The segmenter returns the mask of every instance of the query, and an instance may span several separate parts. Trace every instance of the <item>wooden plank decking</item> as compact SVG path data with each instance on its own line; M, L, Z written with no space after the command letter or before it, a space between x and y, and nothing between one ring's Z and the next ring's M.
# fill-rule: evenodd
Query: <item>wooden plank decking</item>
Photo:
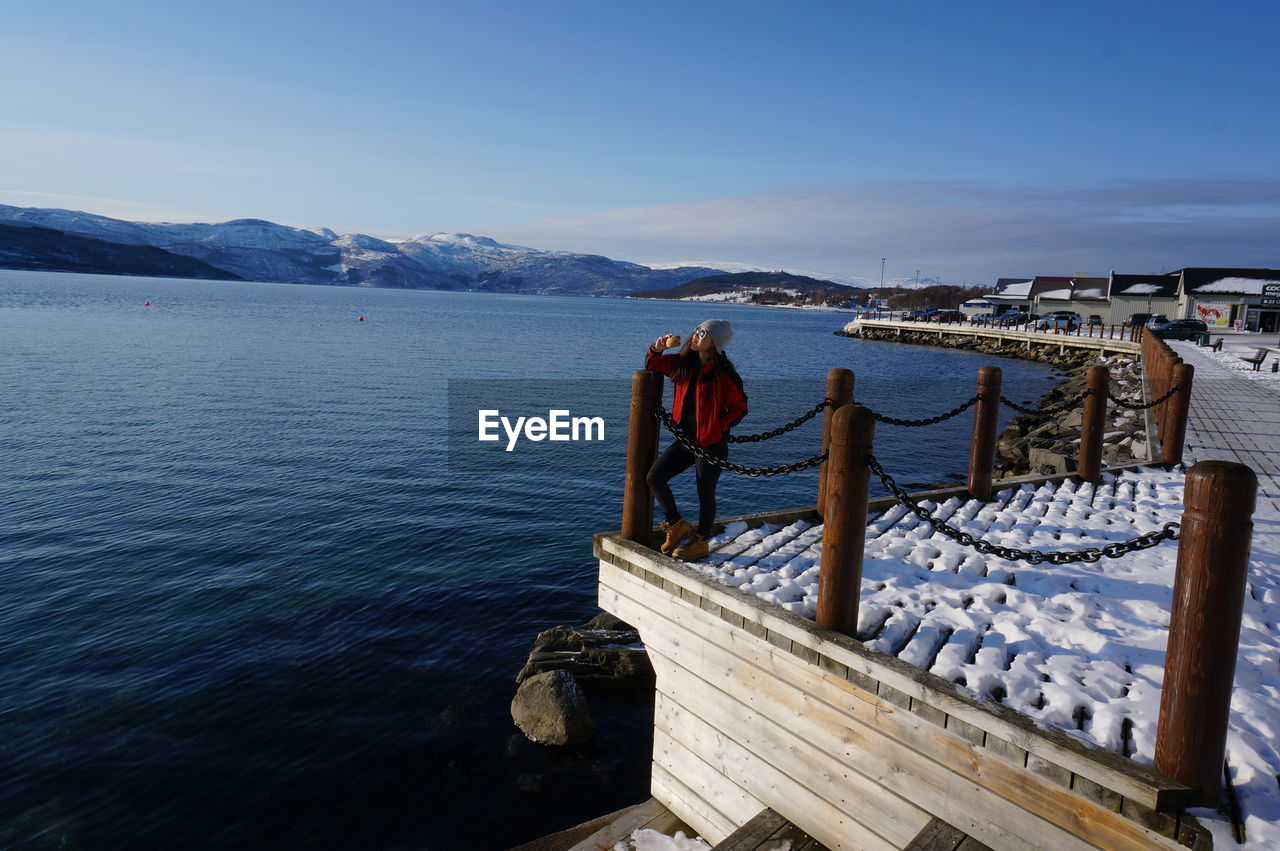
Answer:
M627 838L636 830L651 829L666 835L673 835L678 831L683 831L688 836L695 832L655 798L651 798L646 801L608 814L570 828L509 849L509 851L596 851L606 851Z
M681 563L613 534L596 538L602 607L638 627L658 675L652 793L711 842L722 840L770 807L828 848L907 848L936 817L991 848L1176 848L1209 840L1196 821L1171 812L1192 790L1124 757L1084 745L1064 734L1042 728L1007 707L968 699L950 684L890 656L869 651L854 639L817 628L812 622L709 579Z

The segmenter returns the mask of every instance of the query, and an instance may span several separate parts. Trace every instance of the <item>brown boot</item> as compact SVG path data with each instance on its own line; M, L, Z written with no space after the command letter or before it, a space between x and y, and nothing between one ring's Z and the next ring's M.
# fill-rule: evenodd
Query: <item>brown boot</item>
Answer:
M688 542L675 550L673 554L676 558L687 561L697 561L706 557L709 552L709 545L707 539L695 532Z
M669 554L674 550L691 534L695 531L693 527L687 520L681 518L673 523L665 522L660 523L659 527L665 534L665 539L660 547L660 551L665 554Z

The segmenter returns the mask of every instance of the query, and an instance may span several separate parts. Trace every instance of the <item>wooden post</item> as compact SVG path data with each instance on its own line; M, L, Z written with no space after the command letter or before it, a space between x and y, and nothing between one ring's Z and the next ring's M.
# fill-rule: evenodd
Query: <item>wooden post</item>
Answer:
M968 471L967 489L974 498L984 501L990 501L992 486L992 472L994 464L1001 393L1002 371L996 366L983 366L978 369L977 395L981 397L974 407L974 419Z
M1164 435L1161 442L1162 459L1165 463L1174 465L1182 463L1187 424L1194 373L1194 366L1179 361L1173 366L1172 382L1178 389L1169 400L1164 425Z
M834 415L839 408L852 403L855 384L855 375L851 370L843 368L832 368L828 373L826 389L826 397L834 402L834 406L827 408L824 412L823 427L820 451L828 451ZM825 498L828 476L828 462L819 466L819 478L816 508L820 517L825 515Z
M1159 363L1160 361L1158 396L1164 396L1172 386L1172 376L1175 365L1182 362L1180 357L1171 356L1161 345L1156 348L1160 351ZM1157 430L1162 446L1166 439L1167 431L1167 417L1170 399L1166 399L1157 406L1154 412Z
M816 625L852 636L856 633L862 566L865 541L870 470L867 464L873 441L875 420L869 410L857 405L847 405L837 410L833 419L828 461L827 510L824 520L816 618Z
M653 520L653 500L646 477L656 458L659 423L655 415L661 400L663 381L662 374L638 369L633 374L625 479L623 500L622 535L626 538L647 546L651 543Z
M1174 779L1201 789L1200 805L1213 806L1219 798L1231 695L1236 662L1258 480L1252 469L1234 462L1203 461L1193 466L1187 476L1155 751L1155 768Z
M1084 400L1079 451L1077 462L1077 475L1081 480L1095 484L1100 483L1103 440L1109 385L1109 372L1104 365L1093 365L1087 370L1086 387L1088 393Z

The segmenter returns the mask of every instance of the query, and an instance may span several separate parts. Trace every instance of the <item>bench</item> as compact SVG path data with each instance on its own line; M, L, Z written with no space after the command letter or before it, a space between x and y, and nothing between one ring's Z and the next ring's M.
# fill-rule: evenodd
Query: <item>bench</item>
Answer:
M1260 371L1260 367L1270 351L1266 348L1259 348L1255 353L1253 357L1242 357L1240 360L1253 365L1253 371Z

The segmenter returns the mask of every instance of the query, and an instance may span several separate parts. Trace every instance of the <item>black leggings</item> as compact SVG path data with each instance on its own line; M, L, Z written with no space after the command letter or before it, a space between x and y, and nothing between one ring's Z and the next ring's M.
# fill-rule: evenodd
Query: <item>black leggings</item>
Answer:
M716 513L715 489L721 472L720 468L696 457L679 442L673 442L656 460L647 475L647 482L667 521L672 523L681 518L668 482L671 478L694 465L699 505L698 534L706 537L710 536ZM722 460L727 459L727 439L703 448L710 456Z

